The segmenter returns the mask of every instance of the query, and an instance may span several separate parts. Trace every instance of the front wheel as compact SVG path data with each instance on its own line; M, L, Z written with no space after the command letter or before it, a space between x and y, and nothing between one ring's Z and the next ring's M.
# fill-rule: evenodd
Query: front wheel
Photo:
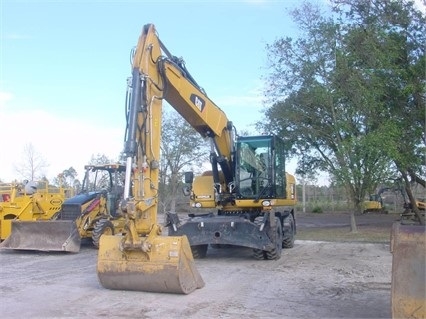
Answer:
M114 235L114 226L110 220L104 219L100 219L95 223L94 228L92 234L92 241L95 247L99 249L99 244L100 238L103 234L110 235Z
M273 238L274 244L275 242L275 247L270 251L266 251L265 256L266 254L266 259L273 260L277 260L281 258L282 248L283 237L282 226L279 218L275 217L275 238Z
M191 248L192 254L194 259L200 259L205 258L207 253L208 245L193 245L195 246L191 246Z
M291 248L294 246L295 236L295 221L293 216L291 213L286 217L284 218L283 225L283 233L282 248Z

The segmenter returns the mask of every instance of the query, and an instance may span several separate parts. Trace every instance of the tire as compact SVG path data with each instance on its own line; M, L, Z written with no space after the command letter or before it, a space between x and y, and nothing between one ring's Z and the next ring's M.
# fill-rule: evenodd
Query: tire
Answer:
M292 214L289 214L288 216L284 218L283 225L289 224L287 225L289 226L284 226L283 231L282 248L289 249L287 248L291 248L294 246L295 236L295 223L294 218Z
M191 246L191 248L192 254L194 259L200 259L205 258L207 253L208 245L194 245L196 246Z
M261 249L255 249L257 248L253 249L253 257L257 260L262 260L266 259L266 252ZM261 227L260 226L263 220L263 217L261 216L259 216L255 218L254 222L257 226Z
M253 257L258 260L262 260L266 259L266 252L260 249L253 249Z
M274 231L276 236L271 236L274 241L275 241L274 245L275 245L273 249L270 251L266 251L266 259L271 260L277 260L281 258L282 249L283 235L282 226L279 218L275 217L275 227Z
M104 219L100 219L95 223L94 228L92 234L92 239L93 245L97 248L99 248L99 244L100 238L103 234L110 235L114 235L114 226L110 220Z

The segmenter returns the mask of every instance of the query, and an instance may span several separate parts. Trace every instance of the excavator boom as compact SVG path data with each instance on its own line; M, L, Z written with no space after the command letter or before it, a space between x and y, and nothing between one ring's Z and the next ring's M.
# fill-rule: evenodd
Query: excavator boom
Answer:
M205 124L206 98L202 92L184 76L183 71L170 58L170 54L158 38L153 25L149 24L144 26L133 57L132 78L127 108L127 121L125 138L126 172L123 199L121 209L127 220L123 236L102 236L100 241L97 268L98 278L103 287L111 289L177 293L187 294L204 286L204 282L196 269L187 236L161 236L161 227L157 223L159 170L162 112L162 103L164 99L177 109L200 133L207 135L222 134L226 125L225 115L215 106L211 111L218 121L213 133ZM222 147L226 153L227 143L223 143ZM192 87L191 95L186 86Z

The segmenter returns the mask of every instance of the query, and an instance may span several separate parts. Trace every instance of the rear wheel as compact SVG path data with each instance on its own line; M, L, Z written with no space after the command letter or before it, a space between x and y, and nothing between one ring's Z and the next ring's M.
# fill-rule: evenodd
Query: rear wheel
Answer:
M191 246L191 248L194 260L195 259L200 259L205 258L207 253L208 245L193 245L195 246Z
M100 238L103 234L110 235L114 235L114 226L110 220L104 219L100 219L95 223L94 228L92 234L92 241L95 247L99 249L99 244Z

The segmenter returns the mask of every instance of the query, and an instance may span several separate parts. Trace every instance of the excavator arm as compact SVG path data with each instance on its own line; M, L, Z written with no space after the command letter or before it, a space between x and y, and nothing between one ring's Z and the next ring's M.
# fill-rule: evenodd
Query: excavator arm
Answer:
M163 100L167 101L198 133L211 140L212 147L211 158L215 183L219 183L218 164L223 174L227 185L233 183L233 127L222 110L211 101L185 68L183 61L173 56L161 42L152 23L144 26L133 56L132 67L132 75L127 96L127 117L124 152L126 157L126 172L123 201L121 205L122 212L127 220L124 236L101 236L97 267L99 280L104 287L113 289L181 293L189 293L205 284L195 267L187 236L161 236L161 226L157 224L159 168Z
M204 91L195 81L189 73L182 60L172 56L158 37L154 25L149 24L144 27L133 56L131 85L128 91L129 101L127 111L126 139L124 152L126 156L126 177L124 197L127 203L124 209L132 221L135 228L130 230L134 241L140 241L140 235L147 236L153 233L153 227L156 227L158 181L162 115L162 104L164 99L199 133L204 137L211 139L212 147L211 157L214 164L218 163L224 173L226 182L230 183L234 179L232 167L233 141L232 126L223 111L208 98ZM144 212L144 218L137 218L137 212ZM127 240L124 245L129 248L134 245ZM147 251L149 246L143 241L142 248ZM219 177L217 173L215 183L219 183ZM131 191L133 191L132 199L128 201Z
M133 105L144 105L148 108L160 106L163 99L167 101L194 129L204 137L211 139L213 161L217 161L224 173L227 184L233 180L232 159L233 149L233 127L223 111L209 99L204 91L192 77L186 68L183 60L172 55L158 37L153 24L144 25L133 59L131 106L130 110L136 112L137 108ZM132 135L126 144L125 153L130 154L135 154L135 126L137 119L136 114L131 114L127 132ZM161 113L157 116L153 116L153 119L157 118L161 123ZM151 135L159 139L160 133Z

